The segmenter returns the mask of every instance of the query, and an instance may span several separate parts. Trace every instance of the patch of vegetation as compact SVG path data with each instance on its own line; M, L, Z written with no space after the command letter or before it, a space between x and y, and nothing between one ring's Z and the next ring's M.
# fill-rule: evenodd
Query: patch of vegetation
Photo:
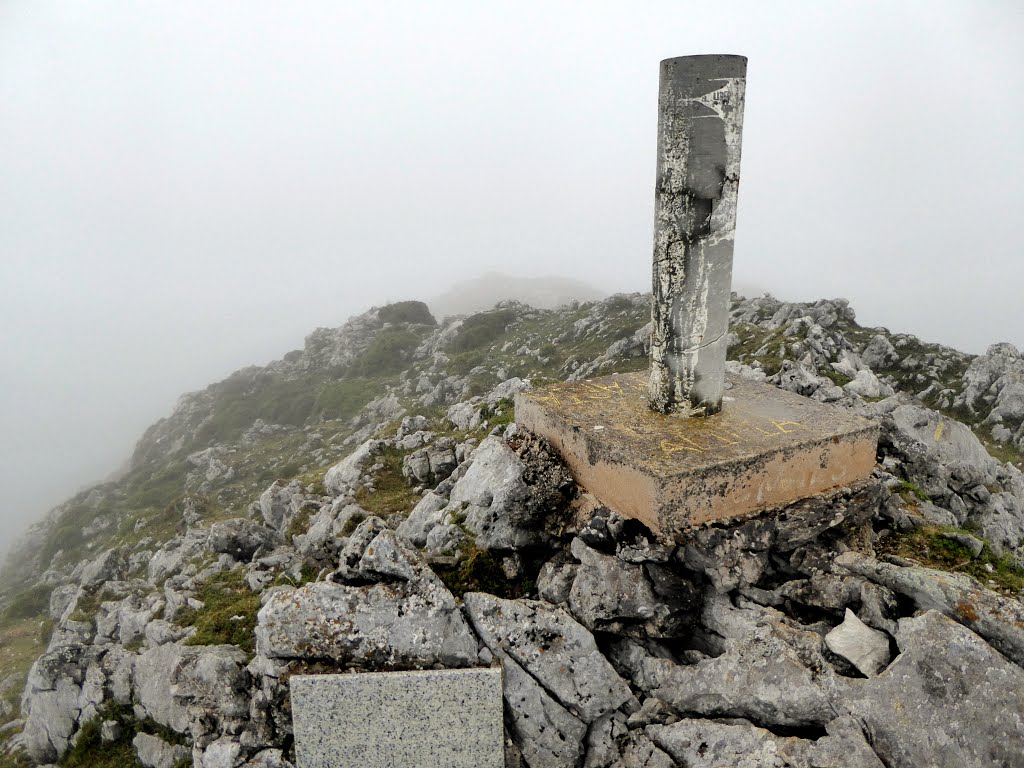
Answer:
M907 533L896 533L882 540L879 546L880 551L913 560L929 568L968 574L995 591L1015 596L1024 591L1024 570L1009 556L997 556L987 543L980 556L975 558L970 549L958 542L943 535L949 533L964 533L979 538L976 534L960 529L935 526L926 526Z
M270 424L280 424L298 427L304 425L313 413L316 403L317 382L308 377L288 378L275 374L257 377L250 386L240 391L223 391L217 400L211 417L204 423L197 435L196 444L204 445L235 442L258 418Z
M510 581L504 573L499 563L489 551L481 549L471 544L465 544L462 551L463 556L458 565L453 568L434 567L435 572L452 593L461 598L466 592L484 592L508 599L512 599L534 595L536 590L535 579L527 578L517 581Z
M360 488L355 495L356 503L370 513L383 517L396 513L407 514L421 498L412 489L401 471L404 453L393 448L386 448L377 459L384 467L374 475L372 491L365 487Z
M783 334L785 329L767 330L753 324L737 323L730 326L730 331L736 334L739 341L728 349L728 358L749 365L758 362L767 375L773 375L781 369L784 357L782 351L787 342L799 340L797 336L787 338Z
M102 602L101 589L98 585L86 590L84 590L77 600L73 611L69 618L74 621L85 622L90 622L96 617Z
M1024 453L1011 444L999 442L992 438L990 428L986 427L976 432L976 434L990 455L997 460L1006 463L1012 464L1018 468L1024 470Z
M306 533L308 529L310 521L316 510L311 507L307 507L300 510L293 518L289 524L286 533L286 538L289 540L297 535L302 535Z
M3 700L11 707L11 713L8 717L0 718L0 724L19 718L21 696L24 683L31 665L45 649L52 630L52 622L48 619L37 616L14 620L5 618L0 624L0 681L12 675L17 675L20 681L3 694ZM0 756L0 768L21 768L30 764L18 756ZM0 737L0 749L12 733L8 737Z
M843 387L852 380L849 377L832 368L831 366L825 366L818 372L822 375L828 378L839 387Z
M129 710L109 702L102 706L96 716L83 724L74 744L56 764L62 768L141 768L132 742L138 733L145 733L156 736L171 744L187 745L185 738L168 728L159 725L149 720L136 720ZM120 738L105 744L100 736L103 721L115 721L121 728ZM175 768L185 768L192 764L191 756L176 764Z
M226 644L235 645L250 653L255 651L255 630L260 602L260 596L250 590L244 579L245 571L241 568L218 573L198 589L197 597L205 606L200 610L187 609L177 616L177 623L182 626L194 626L197 632L185 642L190 645L209 645Z
M3 612L2 617L3 622L32 618L39 618L45 616L48 610L51 588L44 585L38 584L25 587L14 595Z
M448 351L458 353L476 349L496 341L517 318L517 312L513 309L498 309L469 316L465 319L456 336L449 344Z
M925 491L916 484L910 481L900 479L897 491L906 501L910 502L915 498L920 501L927 502L931 500Z
M314 408L315 413L322 418L333 419L351 419L371 400L377 396L380 384L379 380L361 377L352 377L329 382L323 387L317 397Z
M11 755L0 754L0 768L30 768L31 764L25 752L18 752ZM1 746L7 740L0 741Z
M421 324L435 327L437 323L426 304L420 301L412 300L393 303L380 308L377 313L381 321L387 323L404 323Z
M356 529L361 522L367 518L361 513L356 513L349 516L342 528L341 532L341 536L344 537L350 536Z
M136 471L126 479L125 490L127 495L126 506L134 509L155 508L164 508L182 496L189 467L186 461L179 460L158 468L155 472L147 468Z
M420 335L406 328L388 328L378 331L369 345L352 363L350 370L351 375L359 377L378 377L392 375L400 372L408 366L410 356L423 339Z
M484 415L487 420L488 429L492 429L495 427L505 427L515 421L514 404L511 399L506 398L499 401L493 409L487 408L484 409Z

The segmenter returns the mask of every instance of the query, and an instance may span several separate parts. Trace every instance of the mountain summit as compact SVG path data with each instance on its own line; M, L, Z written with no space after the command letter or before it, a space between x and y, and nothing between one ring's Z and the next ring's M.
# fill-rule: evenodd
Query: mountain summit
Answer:
M281 361L245 369L180 399L172 414L144 432L122 477L77 494L38 523L5 565L0 590L0 768L25 765L289 768L295 759L288 681L296 673L502 666L507 766L1013 766L1024 751L1024 605L1024 357L1008 343L977 357L882 328L862 328L844 299L789 304L767 297L732 300L728 370L872 418L881 428L877 467L869 480L765 514L692 529L683 544L667 542L589 498L546 444L513 423L515 394L547 382L643 370L648 364L650 297L634 293L542 310L514 300L438 320L422 301L376 307L335 329L317 329Z

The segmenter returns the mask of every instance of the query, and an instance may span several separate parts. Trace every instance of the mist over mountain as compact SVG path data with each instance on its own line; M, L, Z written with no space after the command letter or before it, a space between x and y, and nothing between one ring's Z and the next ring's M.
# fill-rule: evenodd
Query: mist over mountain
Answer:
M434 314L440 319L450 315L471 314L488 310L501 301L513 300L541 309L553 309L574 301L582 302L596 300L608 294L580 280L564 277L527 277L495 272L489 272L476 278L459 282L446 291L427 302Z

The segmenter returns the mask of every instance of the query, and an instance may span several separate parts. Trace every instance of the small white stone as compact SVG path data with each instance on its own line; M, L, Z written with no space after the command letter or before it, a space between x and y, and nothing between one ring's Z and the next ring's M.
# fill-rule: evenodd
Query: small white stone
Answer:
M889 662L891 658L888 634L866 626L848 607L843 622L826 635L825 642L831 651L851 662L861 673L868 677L876 676Z

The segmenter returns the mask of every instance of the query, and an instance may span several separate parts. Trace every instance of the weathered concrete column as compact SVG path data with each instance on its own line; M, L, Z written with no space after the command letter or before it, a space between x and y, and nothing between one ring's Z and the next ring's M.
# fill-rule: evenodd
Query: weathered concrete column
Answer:
M653 325L649 398L651 408L666 414L709 415L721 410L728 323L747 58L734 55L700 55L661 61L653 273Z

